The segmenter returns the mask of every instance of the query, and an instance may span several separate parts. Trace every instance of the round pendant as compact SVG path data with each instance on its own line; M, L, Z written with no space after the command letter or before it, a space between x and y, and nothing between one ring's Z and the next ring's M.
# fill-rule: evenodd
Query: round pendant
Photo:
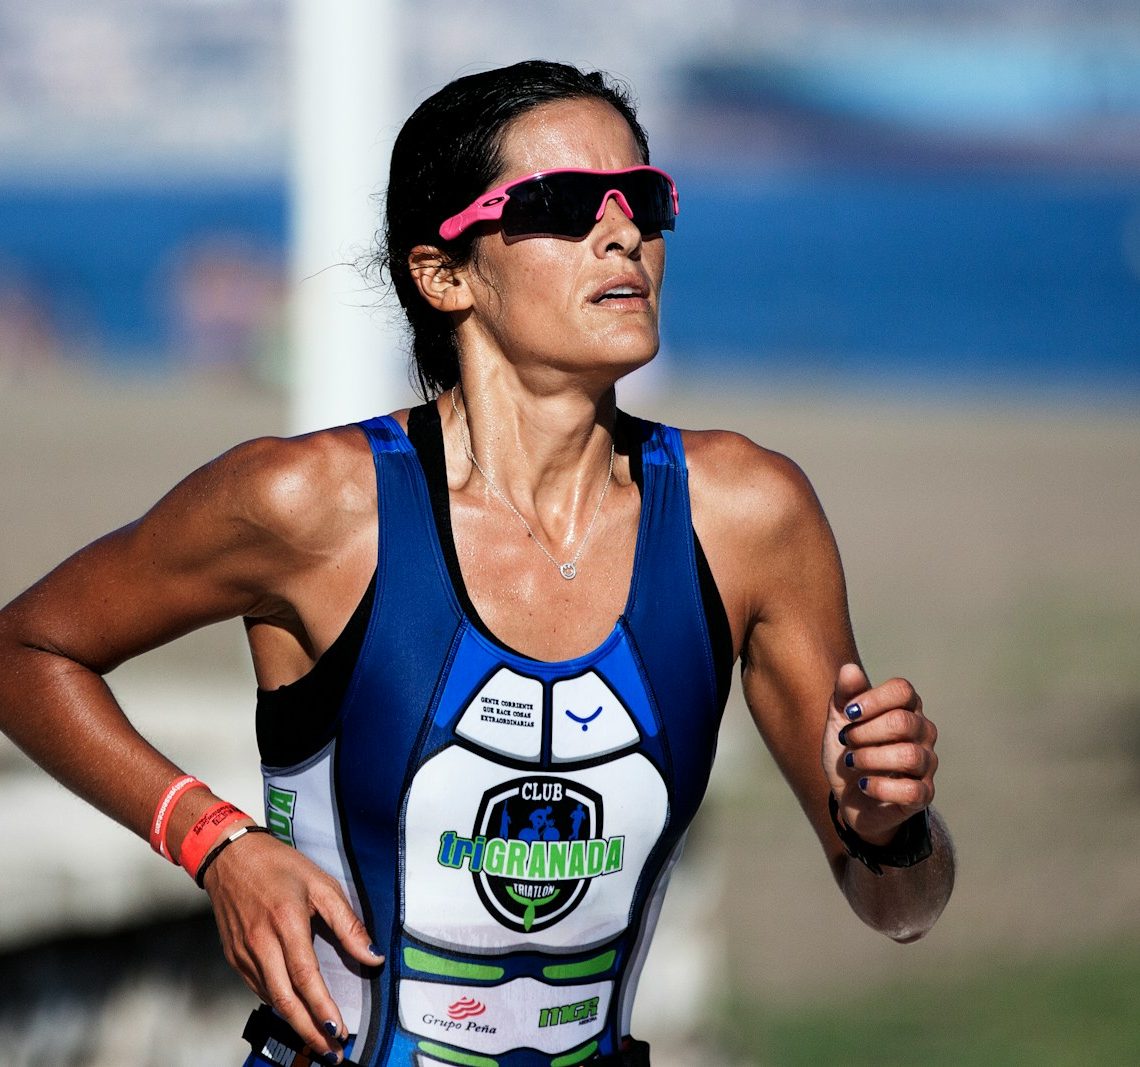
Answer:
M563 563L559 567L560 573L564 579L571 580L575 578L576 574L576 568L573 562L568 561Z

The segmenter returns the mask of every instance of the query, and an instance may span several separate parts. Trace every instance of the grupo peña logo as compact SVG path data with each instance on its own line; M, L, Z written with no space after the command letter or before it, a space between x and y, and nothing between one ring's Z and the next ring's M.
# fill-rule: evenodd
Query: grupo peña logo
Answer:
M462 997L448 1007L447 1014L452 1020L460 1021L475 1017L482 1014L486 1011L486 1005L481 1002L470 997Z

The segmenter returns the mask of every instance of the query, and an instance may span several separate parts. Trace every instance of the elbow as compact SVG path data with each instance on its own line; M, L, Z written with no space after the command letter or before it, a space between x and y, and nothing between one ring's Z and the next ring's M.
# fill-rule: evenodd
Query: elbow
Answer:
M865 924L900 945L912 944L924 938L933 928L943 908L911 900L901 906L899 901L889 905L884 902L873 902L862 900L859 906L851 902L856 913Z
M853 910L864 923L899 944L911 944L922 939L932 930L950 900L953 886L952 868L935 863L928 867L929 861L914 868L888 871L881 877L876 877L861 869L857 871L848 869L844 887L846 897Z
M924 938L930 931L933 927L933 921L929 924L920 928L914 927L902 930L890 930L882 931L892 940L901 945L907 945L915 943Z

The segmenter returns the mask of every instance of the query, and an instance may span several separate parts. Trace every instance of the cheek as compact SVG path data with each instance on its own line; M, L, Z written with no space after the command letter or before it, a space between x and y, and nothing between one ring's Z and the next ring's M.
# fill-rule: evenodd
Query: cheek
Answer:
M660 292L665 272L666 254L665 240L659 237L645 243L642 259L643 264L658 292Z
M564 312L571 306L575 290L573 276L564 259L553 254L531 256L525 261L513 265L508 276L501 277L502 287L499 292L504 307L509 309L508 314L527 318Z
M477 301L481 311L479 316L494 326L496 331L508 337L527 330L528 324L549 316L564 305L565 281L564 264L561 280L552 257L531 256L502 259L487 255L478 265L481 292Z

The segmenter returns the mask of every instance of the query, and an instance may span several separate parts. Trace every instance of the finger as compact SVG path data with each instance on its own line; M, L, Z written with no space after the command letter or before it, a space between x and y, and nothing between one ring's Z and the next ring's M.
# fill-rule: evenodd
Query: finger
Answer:
M937 738L937 730L932 721L901 708L880 711L876 716L849 723L840 730L839 741L849 749L904 742L914 742L933 749Z
M310 1046L336 1052L348 1035L343 1019L325 984L311 942L307 934L300 940L291 938L283 944L284 963L293 989L308 1012L309 1020L321 1036L317 1044L306 1034L301 1034Z
M377 967L385 961L364 925L343 894L341 887L331 880L312 893L312 905L316 913L323 920L337 940L349 954L366 966Z
M932 804L935 790L932 779L928 777L919 779L906 777L891 777L872 775L860 777L857 783L859 790L867 796L880 802L897 806L911 812L918 812Z
M914 778L932 777L937 768L937 756L926 746L911 742L847 749L842 760L847 768L863 774L882 775L901 775Z
M323 985L316 959L310 948L311 964L301 959L302 953L277 946L275 951L266 949L257 958L263 977L266 1003L286 1021L310 1049L316 1050L324 1062L334 1064L340 1061L341 1053L331 1037L320 1028L306 1002L298 994L298 983L314 993L314 981ZM330 1005L332 1001L325 988L324 999ZM332 1020L326 1008L325 1018ZM340 1025L338 1012L335 1021ZM289 951L288 959L284 951Z
M864 721L896 709L902 709L910 713L918 712L921 708L921 701L916 691L909 681L899 678L894 678L877 686L855 694L841 709L844 716L851 722Z
M848 663L841 666L837 674L833 695L833 707L841 713L854 702L861 695L871 688L869 679L861 667L855 663Z

